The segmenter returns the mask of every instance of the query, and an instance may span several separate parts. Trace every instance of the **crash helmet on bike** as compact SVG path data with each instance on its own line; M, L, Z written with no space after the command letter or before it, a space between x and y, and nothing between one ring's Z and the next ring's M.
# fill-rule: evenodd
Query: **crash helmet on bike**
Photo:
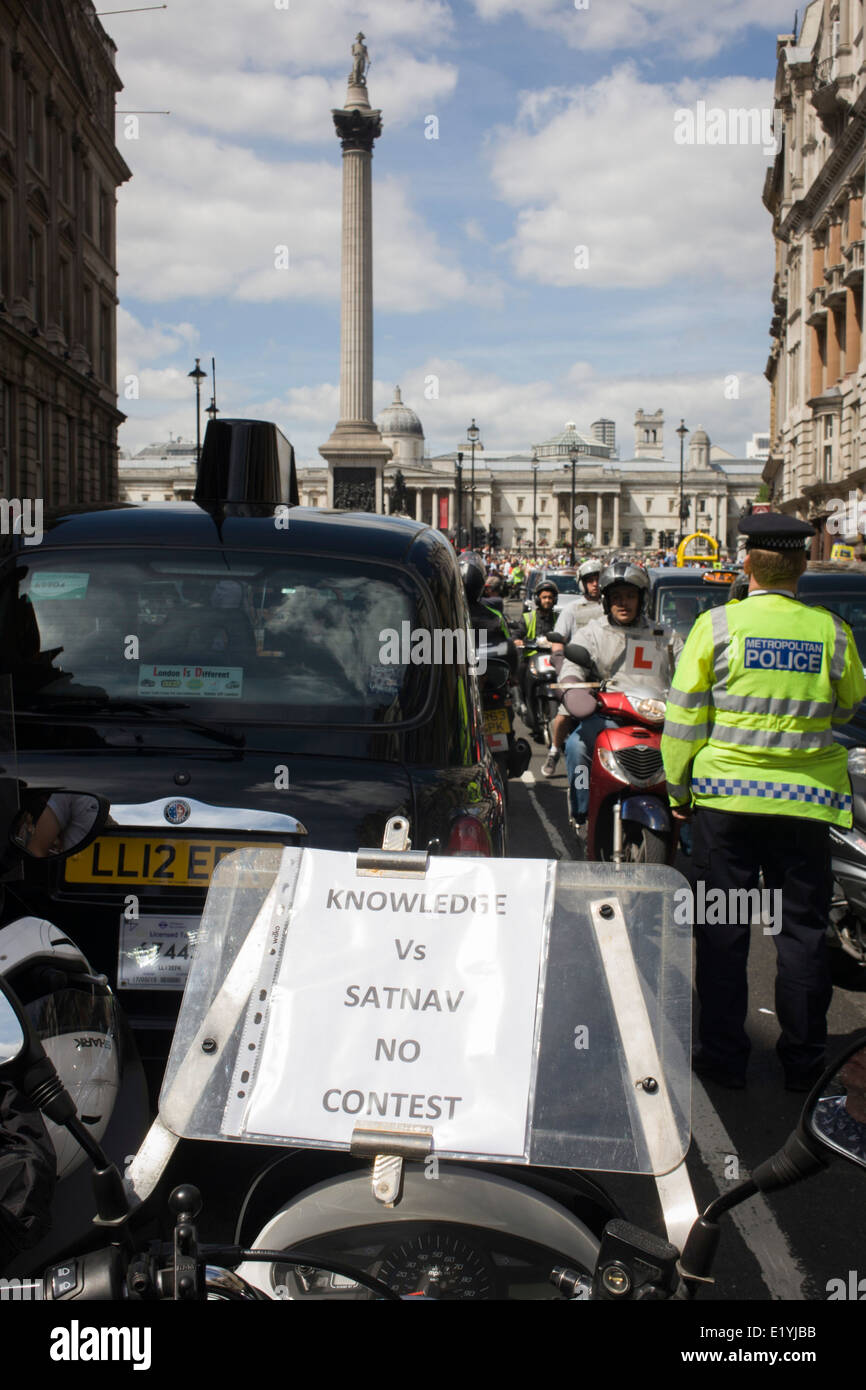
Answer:
M590 559L580 566L578 570L578 579L585 596L588 597L587 588L587 581L592 578L600 575L603 568L602 563L596 559Z
M552 592L555 600L559 598L559 591L558 587L554 581L549 579L544 579L537 584L534 590L534 598L537 606L538 605L541 594L546 591Z
M649 579L643 568L629 561L616 561L602 570L600 578L600 595L604 612L608 616L610 612L610 591L615 587L621 585L629 585L637 589L640 600L637 617L642 616L649 587Z
M75 1106L80 1119L96 1142L101 1142L113 1110L120 1086L119 1025L114 998L105 976L95 976L85 957L61 929L47 919L25 916L10 923L0 931L0 969L13 988ZM84 1150L66 1128L44 1119L56 1154L58 1179L70 1175L87 1158Z
M467 551L459 557L459 568L467 600L471 604L476 603L481 597L487 578L485 567L479 556L475 552Z

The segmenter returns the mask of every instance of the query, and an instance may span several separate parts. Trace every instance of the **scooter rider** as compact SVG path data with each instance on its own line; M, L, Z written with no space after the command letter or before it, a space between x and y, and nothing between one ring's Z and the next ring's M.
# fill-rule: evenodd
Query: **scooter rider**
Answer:
M590 605L600 605L600 595L599 591L600 577L604 567L601 561L597 559L589 559L578 568L578 579L583 590L583 594L577 601L577 607L583 607ZM600 610L598 616L602 616Z
M555 609L559 593L558 587L553 580L541 580L534 590L535 608L530 613L524 612L513 626L515 645L527 659L521 662L519 681L523 705L528 717L529 705L528 677L529 673L528 657L536 650L538 638L548 638L557 624ZM540 736L540 730L537 725L532 731L534 735Z
M563 656L565 646L575 638L575 633L592 621L605 615L599 596L599 580L604 567L598 559L589 559L578 569L578 579L584 593L574 602L567 605L560 616L551 640L553 656L560 659L558 678L560 685L572 684L583 679L577 667ZM550 752L542 767L542 775L549 777L554 775L569 730L574 721L562 704L552 726Z
M616 561L603 571L600 578L600 592L605 616L589 623L578 633L579 645L587 655L591 664L574 663L582 680L596 679L606 681L608 688L627 690L639 689L656 698L665 698L684 643L672 628L646 619L643 611L650 581L643 569L627 561ZM596 738L603 728L616 727L616 722L596 714L582 720L565 746L571 814L577 828L585 824L589 805L589 772ZM573 645L567 655L575 652Z

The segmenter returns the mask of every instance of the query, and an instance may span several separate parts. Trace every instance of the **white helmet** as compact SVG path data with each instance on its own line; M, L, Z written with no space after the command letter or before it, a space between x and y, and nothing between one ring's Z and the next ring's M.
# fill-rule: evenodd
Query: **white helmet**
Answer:
M596 559L589 559L580 566L577 572L578 578L585 596L587 596L587 581L592 578L600 575L603 568L602 563Z
M101 1142L108 1125L118 1093L120 1080L119 1033L114 997L104 976L94 976L86 959L62 930L46 919L25 916L0 929L0 970L14 989L75 1105L81 1122L86 1125L97 1142ZM44 1119L56 1153L58 1179L70 1175L86 1158L83 1149L64 1127Z

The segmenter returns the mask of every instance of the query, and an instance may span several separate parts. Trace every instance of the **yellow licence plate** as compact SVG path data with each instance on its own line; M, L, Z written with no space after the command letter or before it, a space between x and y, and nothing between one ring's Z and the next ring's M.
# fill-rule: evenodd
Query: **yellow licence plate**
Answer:
M485 734L497 733L508 734L511 729L509 710L504 709L492 710L484 712L484 717L483 729Z
M216 842L205 839L100 837L84 850L68 859L65 864L65 882L69 884L145 884L190 887L207 887L214 869L221 858L237 849L256 847L273 847L274 842L246 840Z

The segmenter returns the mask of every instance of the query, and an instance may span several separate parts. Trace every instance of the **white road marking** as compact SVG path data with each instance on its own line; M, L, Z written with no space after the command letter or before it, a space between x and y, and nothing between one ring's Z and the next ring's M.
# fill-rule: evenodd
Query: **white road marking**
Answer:
M757 1260L764 1283L773 1300L804 1300L806 1271L796 1259L764 1196L758 1194L726 1214L724 1220L730 1218L737 1227L745 1243ZM736 1156L736 1148L699 1079L693 1076L692 1110L692 1134L721 1192L722 1186L718 1165L728 1156ZM741 1171L740 1177L743 1181L747 1175Z
M532 789L536 784L536 778L532 770L528 769L522 775L520 780L526 787L531 802L540 820L558 859L563 860L571 860L573 857L559 833L541 806L535 793Z

